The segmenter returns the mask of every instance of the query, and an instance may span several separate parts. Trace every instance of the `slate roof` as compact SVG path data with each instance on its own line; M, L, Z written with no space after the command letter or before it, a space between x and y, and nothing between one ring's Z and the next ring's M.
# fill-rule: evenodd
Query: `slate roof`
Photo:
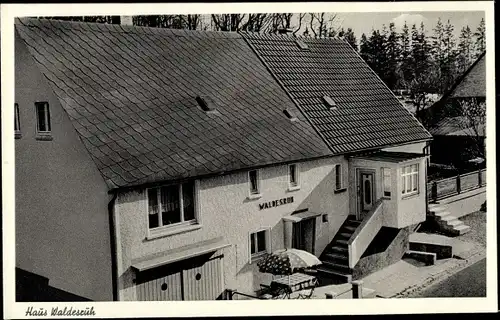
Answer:
M466 124L468 119L462 116L458 116L456 117L445 117L429 130L432 135L438 135L442 136L446 135L463 136L475 136L476 134L472 128L467 128ZM478 132L476 133L480 136L485 136L485 125L480 123L477 127Z
M185 178L272 164L314 158L331 154L328 148L240 35L233 33L201 32L87 23L81 23L24 18L16 20L16 29L59 100L110 189ZM207 95L216 105L217 113L207 113L201 110L195 99L199 95ZM288 109L300 120L291 122L282 111Z
M460 102L462 99L475 98L482 101L486 96L486 52L483 52L473 64L458 78L450 89L445 93L441 99L428 108L422 111L421 117L426 118L430 128L429 131L434 135L469 135L470 130L464 130L463 120L461 114ZM484 125L482 130L484 131Z
M468 70L464 74L457 82L457 83L452 89L449 95L449 98L461 98L482 97L486 97L486 64L485 51Z
M309 47L309 51L302 51L296 43L296 38L285 35L261 35L245 32L244 37L306 115L316 129L327 142L332 151L336 154L383 147L431 139L431 135L425 129L409 112L352 48L342 40L300 38ZM330 111L322 101L324 95L330 96L336 103L338 109Z

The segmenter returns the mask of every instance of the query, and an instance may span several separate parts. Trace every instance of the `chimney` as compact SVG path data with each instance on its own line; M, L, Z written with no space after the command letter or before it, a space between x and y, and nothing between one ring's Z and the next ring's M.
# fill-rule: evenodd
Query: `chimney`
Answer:
M289 34L293 33L293 30L289 28L281 28L283 29L279 29L278 32L280 34Z
M120 24L123 25L133 26L133 16L120 16Z

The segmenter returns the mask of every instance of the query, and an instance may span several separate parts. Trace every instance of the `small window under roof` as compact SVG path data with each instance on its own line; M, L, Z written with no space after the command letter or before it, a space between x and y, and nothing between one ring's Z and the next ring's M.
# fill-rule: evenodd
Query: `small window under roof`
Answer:
M296 43L302 51L310 51L310 50L307 44L305 43L301 40L300 39L296 39Z
M295 115L293 111L287 108L288 109L284 109L283 112L291 121L298 121L298 119Z
M215 112L216 110L216 106L212 99L210 97L206 96L197 96L196 99L197 102L203 111L208 112Z
M331 110L336 110L337 108L337 106L335 102L330 96L326 95L324 95L323 98L323 100L327 107Z

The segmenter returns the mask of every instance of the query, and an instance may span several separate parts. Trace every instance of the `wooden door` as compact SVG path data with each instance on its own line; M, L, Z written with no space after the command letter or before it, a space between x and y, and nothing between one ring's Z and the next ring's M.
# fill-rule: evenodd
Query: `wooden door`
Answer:
M362 220L367 213L371 210L375 201L375 180L374 182L375 173L372 171L363 171L365 170L359 172L358 181L358 219Z
M136 288L137 298L138 301L174 301L183 300L182 291L182 274L181 270L177 264L173 264L143 272L138 275Z
M184 300L217 300L223 293L222 264L222 256L217 256L207 260L205 256L194 260L182 270L183 284Z

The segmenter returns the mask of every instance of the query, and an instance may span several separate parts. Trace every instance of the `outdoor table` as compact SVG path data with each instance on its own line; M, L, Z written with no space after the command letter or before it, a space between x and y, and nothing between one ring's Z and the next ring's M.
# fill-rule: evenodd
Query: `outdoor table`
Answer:
M315 286L317 280L315 276L308 275L303 273L294 273L294 274L276 279L271 282L271 288L281 291L282 296L289 298L291 293L297 291Z

